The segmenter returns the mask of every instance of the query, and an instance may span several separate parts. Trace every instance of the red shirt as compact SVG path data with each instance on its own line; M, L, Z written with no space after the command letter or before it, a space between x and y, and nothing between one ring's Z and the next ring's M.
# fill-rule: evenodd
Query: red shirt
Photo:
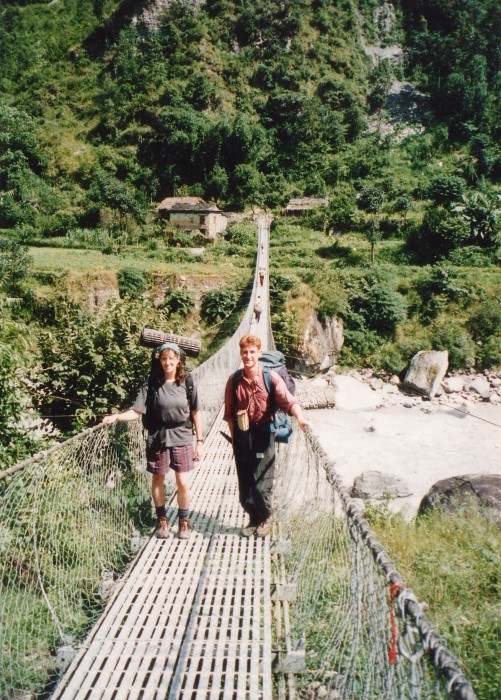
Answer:
M236 415L237 410L248 408L250 425L256 425L271 421L273 417L270 395L267 391L262 367L258 367L258 375L251 379L247 379L242 371L236 390L237 405L235 407L235 394L232 374L229 378L225 390L225 401L224 420L231 421ZM283 379L276 371L271 370L270 375L273 388L275 409L278 408L285 412L290 414L290 408L299 401L289 392Z

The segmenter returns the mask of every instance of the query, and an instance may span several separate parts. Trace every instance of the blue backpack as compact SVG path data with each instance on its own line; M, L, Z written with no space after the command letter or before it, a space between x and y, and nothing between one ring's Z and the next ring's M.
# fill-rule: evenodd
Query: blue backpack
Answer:
M270 425L270 432L274 434L276 443L288 443L292 434L292 424L287 414L279 409L276 408L273 421ZM274 387L271 379L270 370L267 366L263 366L263 371L265 383L268 392L272 397L272 405L274 402L274 395L273 397Z
M286 367L285 358L282 352L275 350L263 351L259 361L263 369L265 382L268 393L271 393L273 387L269 371L273 370L279 374L285 382L287 388L292 395L296 395L296 386L293 378L289 373ZM278 409L275 412L275 417L270 429L275 435L275 441L281 443L288 443L292 433L292 427L291 422L287 414ZM274 397L272 395L272 403Z

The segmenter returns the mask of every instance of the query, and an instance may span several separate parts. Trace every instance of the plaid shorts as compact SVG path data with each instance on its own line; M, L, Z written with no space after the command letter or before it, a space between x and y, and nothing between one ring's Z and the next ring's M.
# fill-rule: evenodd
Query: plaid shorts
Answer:
M193 459L193 445L172 446L164 448L160 450L151 449L147 449L147 471L156 475L166 475L170 469L178 473L189 472L193 470L195 466Z

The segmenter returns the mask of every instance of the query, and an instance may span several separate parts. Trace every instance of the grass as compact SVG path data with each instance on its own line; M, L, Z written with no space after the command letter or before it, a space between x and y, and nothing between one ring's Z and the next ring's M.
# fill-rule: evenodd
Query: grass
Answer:
M463 508L453 513L435 510L406 524L398 515L391 514L384 506L368 511L369 522L408 585L413 589L420 601L426 601L430 607L427 616L443 637L447 648L463 662L465 672L480 700L497 700L501 695L501 669L498 656L501 637L501 530L492 517L473 508Z
M140 246L128 248L117 254L105 254L98 250L84 249L72 249L52 247L29 247L29 253L32 259L32 267L34 272L57 271L61 273L77 271L91 271L108 270L116 272L123 267L132 266L146 273L168 274L189 274L194 272L208 275L225 273L229 271L234 273L235 278L239 277L240 260L238 265L233 265L226 260L222 263L212 257L212 262L208 262L205 256L192 256L184 250L174 251L175 255L172 260L166 261L162 259L162 253L158 251L150 251ZM186 257L180 266L181 255L176 252L181 253L183 257L187 255L194 259L187 262Z

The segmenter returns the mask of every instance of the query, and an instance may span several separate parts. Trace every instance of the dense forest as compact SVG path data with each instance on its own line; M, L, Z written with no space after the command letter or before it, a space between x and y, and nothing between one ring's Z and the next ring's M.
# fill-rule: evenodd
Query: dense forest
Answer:
M452 370L501 366L499 301L501 70L501 5L494 0L263 0L217 0L155 3L107 0L4 1L0 9L0 308L0 459L5 466L31 452L60 431L76 430L126 400L145 372L145 358L135 339L139 328L166 318L174 331L206 333L209 350L229 333L245 299L247 279L228 273L228 260L251 272L254 245L251 229L238 223L197 262L188 252L193 240L158 221L154 206L166 196L197 196L216 203L223 211L244 212L260 207L275 213L274 332L289 357L300 356L305 304L324 322L333 316L343 319L346 340L340 362L350 366L370 365L391 372L401 371L414 351L430 346L449 349ZM98 312L84 308L56 263L51 271L36 265L42 254L54 250L94 250L106 255L119 287L119 296ZM199 302L176 282L176 273L199 274L202 263L219 281ZM292 224L279 216L291 197L328 197L327 205ZM158 281L150 270L153 262L166 264L161 303L152 304L148 295Z

